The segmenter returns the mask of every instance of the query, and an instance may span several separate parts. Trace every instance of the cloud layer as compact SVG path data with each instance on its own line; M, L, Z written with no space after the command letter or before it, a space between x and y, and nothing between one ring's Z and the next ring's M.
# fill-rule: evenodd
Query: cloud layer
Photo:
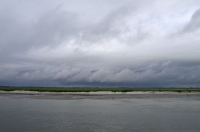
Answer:
M121 0L104 0L96 2L89 0L84 1L79 0L71 1L62 0L54 1L47 0L39 1L40 0L32 1L11 1L1 0L0 10L0 85L63 86L114 86L145 87L200 87L200 2L197 0L168 0L164 1L154 0L126 0L122 2Z

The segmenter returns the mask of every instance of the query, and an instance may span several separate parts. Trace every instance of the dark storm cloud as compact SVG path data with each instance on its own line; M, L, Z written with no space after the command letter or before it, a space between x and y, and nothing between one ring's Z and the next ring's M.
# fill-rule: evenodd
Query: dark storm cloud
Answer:
M181 6L179 0L173 1L135 1L129 0L123 1L100 1L96 3L89 0L85 2L79 1L69 2L60 0L58 1L25 1L21 2L17 1L13 2L6 1L2 1L0 16L0 85L22 85L45 86L121 86L144 87L161 86L165 87L178 86L188 86L195 87L200 86L200 63L199 59L200 53L200 40L198 36L199 20L200 15L196 1L194 0L189 4L188 1L183 1ZM173 35L183 31L190 34Z

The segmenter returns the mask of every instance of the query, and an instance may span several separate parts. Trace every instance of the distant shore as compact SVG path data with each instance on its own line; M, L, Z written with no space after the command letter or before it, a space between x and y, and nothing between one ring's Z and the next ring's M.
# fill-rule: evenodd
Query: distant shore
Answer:
M200 100L200 92L198 91L184 91L180 92L170 91L141 91L121 92L104 91L100 91L80 92L56 92L42 91L44 92L36 91L28 91L20 90L6 91L0 90L0 96L9 97L20 98L24 98L43 99L49 99L64 100L83 99L123 99L140 98L138 99L147 98L188 98L192 97L199 98Z
M82 87L49 87L6 87L8 86L4 87L0 86L0 91L29 91L46 92L99 92L103 91L112 92L200 92L200 88L100 88L96 87L92 88Z

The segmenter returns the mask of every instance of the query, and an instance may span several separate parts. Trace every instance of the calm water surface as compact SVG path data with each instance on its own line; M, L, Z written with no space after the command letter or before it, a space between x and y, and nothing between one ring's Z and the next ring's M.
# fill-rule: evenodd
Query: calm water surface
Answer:
M17 99L6 97L0 97L0 132L200 132L200 99L190 98L171 98L149 99L126 99L104 100L93 100L89 99L79 100L56 100L34 99Z

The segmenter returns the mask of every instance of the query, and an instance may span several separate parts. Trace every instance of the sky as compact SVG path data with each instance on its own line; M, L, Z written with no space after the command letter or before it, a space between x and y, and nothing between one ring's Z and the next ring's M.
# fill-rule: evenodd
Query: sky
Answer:
M41 86L66 87L70 86L125 87L200 87L200 0L98 0L0 0L0 86Z

